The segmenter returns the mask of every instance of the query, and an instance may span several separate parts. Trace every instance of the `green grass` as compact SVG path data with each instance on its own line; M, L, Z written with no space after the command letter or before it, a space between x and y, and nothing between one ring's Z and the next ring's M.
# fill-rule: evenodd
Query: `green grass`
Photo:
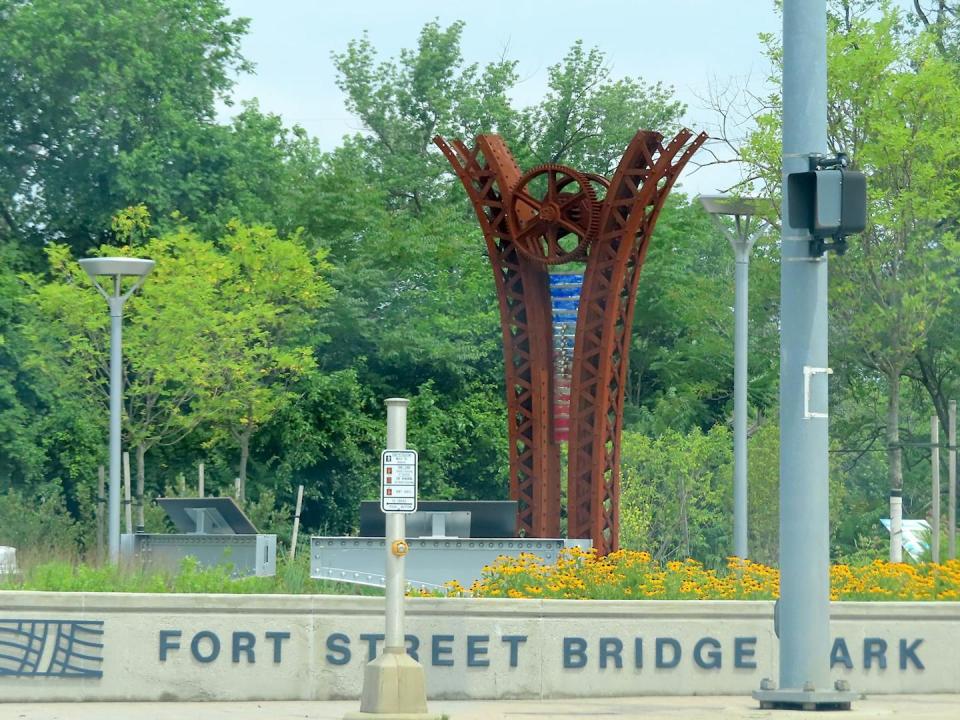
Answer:
M186 558L177 573L103 565L93 565L74 560L56 559L37 560L21 566L21 573L14 577L0 577L0 590L76 592L183 593L226 594L304 594L383 595L383 589L352 584L310 579L309 573L309 553L305 553L291 562L287 557L278 558L276 576L233 578L231 565L202 568L193 558Z

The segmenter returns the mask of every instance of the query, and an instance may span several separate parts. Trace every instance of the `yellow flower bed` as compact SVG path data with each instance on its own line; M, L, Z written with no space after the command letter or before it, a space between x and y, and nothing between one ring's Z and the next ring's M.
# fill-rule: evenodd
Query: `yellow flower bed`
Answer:
M779 570L753 562L731 557L724 572L707 569L696 560L672 561L662 565L645 552L622 550L603 556L577 549L564 550L556 564L546 564L537 556L525 553L518 558L502 557L492 565L485 567L482 578L467 589L454 582L448 584L449 594L488 597L583 599L740 599L744 600L775 599L779 593ZM879 560L865 566L834 565L831 569L831 600L960 600L960 560L917 565L893 564Z

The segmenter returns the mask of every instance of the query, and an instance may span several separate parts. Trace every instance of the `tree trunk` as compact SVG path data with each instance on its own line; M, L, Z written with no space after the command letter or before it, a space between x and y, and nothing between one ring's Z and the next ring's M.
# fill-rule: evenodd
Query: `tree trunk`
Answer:
M888 459L888 473L890 485L890 520L891 526L890 561L896 563L902 562L902 489L903 485L902 464L902 450L900 446L899 424L900 372L891 369L888 373L889 389L886 428Z
M938 377L937 368L934 358L934 351L928 348L916 354L917 365L920 371L920 379L930 398L937 414L941 427L948 428L949 420L948 399L943 388L943 377Z
M147 448L143 442L139 442L136 447L137 478L136 487L136 528L141 531L144 527L144 498L145 476L145 453Z

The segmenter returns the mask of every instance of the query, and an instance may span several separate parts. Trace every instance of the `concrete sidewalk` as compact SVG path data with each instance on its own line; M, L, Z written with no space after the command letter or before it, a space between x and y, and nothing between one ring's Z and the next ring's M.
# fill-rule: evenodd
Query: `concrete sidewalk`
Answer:
M815 718L834 717L840 720L895 719L912 720L960 720L960 694L954 695L913 695L875 696L855 702L850 712L812 712L760 710L756 702L747 697L727 696L607 698L590 699L475 701L436 701L429 704L429 712L446 715L452 720L551 720L555 718L577 718L581 720L599 720L633 718L640 720L678 719L689 720L733 720L739 718L787 720L791 718ZM359 701L344 702L142 703L74 703L0 704L0 720L341 720L346 713L359 710Z

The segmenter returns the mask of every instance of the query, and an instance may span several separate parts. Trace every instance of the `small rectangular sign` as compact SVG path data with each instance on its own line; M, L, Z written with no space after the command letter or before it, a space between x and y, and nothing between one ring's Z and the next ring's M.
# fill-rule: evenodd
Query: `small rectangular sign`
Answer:
M381 510L385 513L411 513L417 510L418 458L416 451L410 450L384 450L381 455Z

